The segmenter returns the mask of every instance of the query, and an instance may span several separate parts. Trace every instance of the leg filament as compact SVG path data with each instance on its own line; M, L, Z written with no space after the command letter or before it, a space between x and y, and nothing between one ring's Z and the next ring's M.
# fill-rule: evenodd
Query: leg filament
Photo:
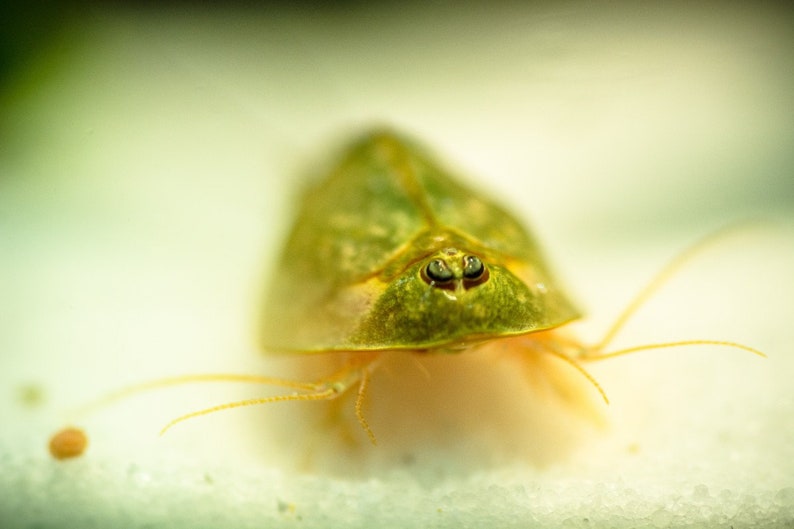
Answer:
M363 406L369 381L370 374L367 369L362 369L361 378L357 394L355 405L355 414L360 424L367 434L373 446L377 444L377 440L366 419L363 413Z
M329 400L337 397L339 394L334 388L329 388L325 390L315 393L283 395L237 401L215 406L183 415L172 420L166 426L162 428L159 434L163 435L174 426L177 424L190 419L220 411L230 409L278 402L293 401Z
M186 384L208 382L233 382L257 384L281 387L295 390L290 394L248 399L221 404L182 415L172 420L161 429L160 436L178 424L190 419L229 409L280 402L332 400L347 392L355 383L359 385L356 399L355 412L358 421L373 444L377 443L375 437L363 414L363 407L370 376L377 356L355 355L352 360L336 372L316 382L301 382L281 378L242 374L198 374L167 377L127 387L106 396L77 410L77 414L83 414L125 398L154 389Z

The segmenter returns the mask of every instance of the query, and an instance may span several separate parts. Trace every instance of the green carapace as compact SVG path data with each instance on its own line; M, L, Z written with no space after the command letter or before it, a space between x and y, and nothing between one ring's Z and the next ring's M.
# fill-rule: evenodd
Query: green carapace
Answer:
M553 278L534 239L514 217L482 193L464 185L413 142L389 131L376 131L363 136L348 151L326 179L308 191L277 267L266 303L264 322L264 346L271 351L306 352L399 350L432 351L455 351L480 341L550 329L577 318L579 314Z

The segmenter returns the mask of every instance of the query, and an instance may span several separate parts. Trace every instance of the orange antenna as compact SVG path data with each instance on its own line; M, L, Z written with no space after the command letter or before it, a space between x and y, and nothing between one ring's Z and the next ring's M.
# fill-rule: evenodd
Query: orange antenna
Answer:
M99 398L95 401L78 408L75 413L80 415L88 413L117 401L154 389L194 383L215 382L236 382L269 385L307 391L313 391L317 389L316 384L296 382L291 380L257 375L233 374L190 374L170 377L166 377L128 386Z
M543 351L552 355L562 360L573 367L591 383L599 393L606 404L609 405L609 400L602 386L588 371L572 358L559 351L558 351L551 347L543 348Z
M635 346L604 354L585 355L588 361L592 361L609 359L637 352L646 350L688 346L701 346L706 345L730 347L747 351L761 357L765 358L768 356L760 351L751 347L741 344L729 341L709 340L681 340L683 341L665 342L648 344Z
M252 406L277 402L296 401L331 400L341 393L331 386L327 388L313 393L295 393L288 395L280 395L269 397L242 400L227 403L188 413L174 419L161 429L160 434L161 436L177 424L187 420L220 411L234 408Z
M348 366L318 383L300 383L287 380L266 377L239 375L197 375L164 379L140 385L129 389L135 391L148 389L152 387L177 384L195 382L236 380L234 381L264 383L304 390L310 392L241 400L214 406L177 417L160 430L160 436L176 425L190 419L229 409L273 403L277 402L331 400L346 392L355 382L359 383L355 407L356 417L373 444L377 444L375 436L363 414L363 404L367 389L370 373L369 367L372 361L360 367Z
M729 225L706 236L679 254L666 265L631 301L623 310L608 329L602 339L590 350L597 351L603 351L630 319L649 298L689 261L698 254L727 236L735 234L739 228L745 228L758 223L746 221ZM640 350L667 347L690 345L717 345L740 348L761 356L766 356L759 351L743 345L731 342L706 340L691 340L680 342L674 342L635 347L600 356L599 358L609 358Z
M241 400L222 404L185 414L172 420L161 429L160 435L164 434L174 426L187 420L223 410L277 402L331 400L346 392L353 384L359 384L355 408L356 417L372 442L376 443L375 436L363 414L363 403L368 385L370 373L376 358L369 357L350 363L338 371L316 382L309 383L274 377L242 374L195 374L167 377L129 386L109 394L77 410L78 414L88 413L122 399L155 389L187 384L213 382L234 382L267 385L287 388L296 390L291 394Z

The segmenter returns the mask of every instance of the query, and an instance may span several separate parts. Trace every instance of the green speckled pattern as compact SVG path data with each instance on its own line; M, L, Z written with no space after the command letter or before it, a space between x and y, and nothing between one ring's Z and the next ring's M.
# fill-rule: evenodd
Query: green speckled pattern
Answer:
M376 131L365 136L352 147L331 175L308 193L275 272L264 313L263 328L264 346L271 351L313 352L347 350L409 349L413 350L450 349L476 341L555 327L578 317L578 313L555 284L532 238L510 214L481 194L462 186L414 145L389 131ZM448 248L457 250L451 260L470 253L481 257L489 271L488 279L477 286L441 288L429 284L420 273L430 259L449 256Z

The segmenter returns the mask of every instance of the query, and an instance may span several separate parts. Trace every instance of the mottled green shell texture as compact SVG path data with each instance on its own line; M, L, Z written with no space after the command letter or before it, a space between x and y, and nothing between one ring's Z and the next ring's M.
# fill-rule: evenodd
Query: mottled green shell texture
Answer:
M412 350L452 350L487 339L523 334L556 327L580 316L556 284L531 236L511 215L486 197L458 183L414 144L390 132L379 131L367 135L353 145L331 175L308 193L276 269L265 310L263 325L264 344L269 351L315 352L407 349Z

